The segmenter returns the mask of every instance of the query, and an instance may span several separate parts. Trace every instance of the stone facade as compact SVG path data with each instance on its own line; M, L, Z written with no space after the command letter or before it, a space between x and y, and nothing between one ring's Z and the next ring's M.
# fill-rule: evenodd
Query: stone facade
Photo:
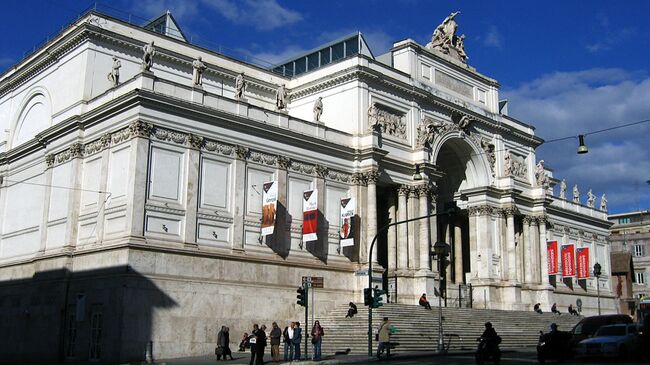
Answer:
M499 309L530 309L533 303L567 305L582 297L584 313L596 311L596 282L591 278L584 287L547 275L546 241L555 240L591 248L593 260L604 264L600 285L603 308L614 310L609 279L606 213L591 207L556 198L535 180L536 149L543 141L534 135L533 127L499 112L499 83L466 67L461 67L409 39L395 43L390 55L393 67L361 54L296 77L288 78L91 11L42 48L0 77L0 121L11 133L2 141L0 207L3 224L0 239L0 304L16 340L0 344L0 357L20 362L28 352L34 361L86 361L121 362L142 360L148 342L153 342L154 359L212 353L220 325L229 325L233 342L254 323L302 319L302 307L295 305L295 291L304 276L323 276L325 288L315 290L315 316L337 305L360 300L369 278L362 273L372 259L375 284L397 283L393 301L413 304L422 292L432 293L441 276L431 255L432 243L444 240L450 247L450 264L444 277L448 288L472 284L475 306ZM353 248L338 245L340 198L356 197L359 230ZM273 235L261 237L262 183L272 180L279 182L278 219ZM303 190L319 190L319 240L301 242ZM446 211L451 205L458 209L454 216L442 215L381 229L389 223ZM147 70L141 69L143 46L155 41L155 56ZM200 88L194 84L192 63L199 52L204 66ZM121 63L119 84L106 79L115 54ZM429 127L426 143L418 143L418 127L425 118ZM317 124L313 121L313 104L320 97L324 105ZM276 90L282 85L286 90L282 109L276 103ZM246 89L236 87L236 77L246 74ZM47 341L36 350L28 347L43 336ZM368 250L376 234L379 238L371 257ZM417 165L423 179L412 180ZM447 290L447 297L453 300L456 292Z

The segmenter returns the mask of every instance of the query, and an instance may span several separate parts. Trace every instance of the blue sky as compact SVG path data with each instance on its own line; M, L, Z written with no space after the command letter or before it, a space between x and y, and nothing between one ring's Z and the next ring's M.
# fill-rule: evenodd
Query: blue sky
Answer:
M546 139L575 135L635 121L650 119L650 26L646 25L650 7L647 1L614 2L610 1L501 1L349 0L345 1L215 0L141 0L137 1L117 0L102 2L140 23L170 8L186 35L196 42L214 49L221 46L239 54L274 63L356 30L363 32L375 54L385 53L394 41L410 37L423 44L428 42L434 28L452 11L460 10L458 32L468 35L465 44L470 64L483 74L500 80L502 97L510 100L510 115L537 126L536 134ZM556 177L566 178L570 188L576 182L584 196L590 186L598 197L606 192L612 213L650 208L650 147L650 122L636 126L590 136L585 140L591 151L586 155L576 155L577 139L542 146L537 153L553 169ZM87 1L63 0L23 0L4 3L4 20L0 25L0 68L4 69L21 59L23 54L56 33L92 3Z

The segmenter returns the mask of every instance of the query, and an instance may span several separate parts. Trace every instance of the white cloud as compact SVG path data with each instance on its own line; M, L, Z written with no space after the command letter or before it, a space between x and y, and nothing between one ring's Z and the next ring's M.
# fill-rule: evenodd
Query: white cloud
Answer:
M548 140L560 137L573 136L650 118L650 79L647 75L616 69L591 69L575 72L560 72L549 74L510 90L504 90L503 95L510 100L510 115L537 126L536 134ZM554 171L554 176L559 179L566 178L570 186L577 182L583 195L590 186L599 197L603 192L607 194L612 212L638 209L637 201L650 209L650 188L644 184L650 177L650 156L647 145L650 132L650 122L639 125L586 136L589 153L585 155L576 155L577 138L546 144L538 149L538 158L543 158Z
M241 1L223 0L204 0L204 4L216 11L229 20L237 24L247 24L259 30L269 30L295 23L302 20L302 15L295 11L283 7L274 0L245 0Z
M483 40L483 44L488 47L491 47L501 49L503 46L503 38L496 26L492 25L489 28Z
M290 45L276 52L270 51L265 51L254 54L253 56L258 59L269 63L270 64L274 65L298 55L307 52L312 48L306 48L296 45Z
M166 10L170 10L175 18L179 19L187 19L199 15L198 8L198 3L194 1L180 0L141 0L136 2L131 2L132 9L139 15L149 18L157 17L165 12Z

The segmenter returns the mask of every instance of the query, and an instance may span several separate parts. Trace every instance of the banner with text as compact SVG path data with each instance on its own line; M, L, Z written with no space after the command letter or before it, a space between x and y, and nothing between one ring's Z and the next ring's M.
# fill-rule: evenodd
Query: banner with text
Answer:
M548 270L548 274L553 275L558 274L558 245L557 241L551 241L547 243L547 248Z
M577 275L578 279L585 279L590 277L589 268L589 247L584 247L582 248L577 248L576 251L577 271Z
M278 184L275 180L270 182L265 182L263 185L263 195L262 218L262 230L261 234L264 236L273 234L276 220L276 214L278 194Z
M567 277L571 276L575 276L575 259L574 244L561 245L562 274L563 276Z
M354 246L354 234L355 230L354 223L355 207L356 203L354 198L345 198L341 199L340 242L341 247Z
M306 242L313 241L317 240L317 233L318 211L317 200L318 202L318 192L316 188L312 190L307 190L303 192L303 241Z

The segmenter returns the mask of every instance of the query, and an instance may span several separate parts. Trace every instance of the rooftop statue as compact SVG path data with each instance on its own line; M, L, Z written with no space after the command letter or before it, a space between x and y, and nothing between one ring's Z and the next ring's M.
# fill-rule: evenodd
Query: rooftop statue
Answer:
M241 73L236 77L235 84L235 99L242 99L244 94L245 86L246 88L246 83L244 79L244 75L245 74Z
M600 210L605 212L609 209L607 209L607 205L608 201L605 194L603 194L601 198Z
M596 196L593 194L592 189L589 189L587 193L588 198L587 202L587 206L593 208L594 208L595 204Z
M464 45L465 35L458 36L455 34L458 26L454 18L461 12L457 11L452 13L444 19L442 23L433 31L431 42L426 47L426 48L439 51L443 53L451 56L466 64L468 57L465 51Z
M286 100L287 96L287 92L285 87L284 85L280 85L276 91L276 106L277 110L285 110L287 105L287 101Z
M112 86L117 86L119 83L119 70L121 67L121 63L119 59L115 56L112 57L113 61L111 72L107 75L108 79L111 83Z
M318 97L314 104L313 109L314 118L314 122L320 122L321 114L322 116L323 108L322 97Z
M573 202L579 204L580 204L580 195L579 190L577 184L575 184L573 188Z
M193 84L196 85L202 85L202 79L203 73L207 68L207 67L202 61L202 59L200 55L196 60L194 60L192 64L193 68Z
M153 64L153 57L155 54L154 41L149 42L151 43L146 44L143 46L143 50L142 69L144 71L149 71Z
M566 194L567 186L566 181L564 178L561 182L560 187L559 198L562 199L566 199Z

